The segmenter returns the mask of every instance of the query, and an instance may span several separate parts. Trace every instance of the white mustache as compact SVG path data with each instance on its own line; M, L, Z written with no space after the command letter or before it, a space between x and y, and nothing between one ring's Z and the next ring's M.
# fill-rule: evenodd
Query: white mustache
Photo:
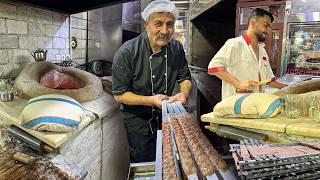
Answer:
M155 40L163 40L161 39L169 41L170 39L171 38L167 35L161 34L163 33L158 33L155 38Z

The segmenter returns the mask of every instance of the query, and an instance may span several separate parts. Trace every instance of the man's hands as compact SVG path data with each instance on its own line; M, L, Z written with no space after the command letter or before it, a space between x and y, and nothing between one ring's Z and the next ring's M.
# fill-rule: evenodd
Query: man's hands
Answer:
M159 94L152 96L150 96L152 103L152 105L157 107L160 108L161 108L161 102L164 100L168 100L168 103L172 103L176 101L179 101L183 104L181 105L186 105L188 97L187 99L187 96L183 93L179 93L174 96L169 97L165 95Z
M169 96L161 94L159 94L152 96L148 96L138 95L128 91L121 95L115 95L114 97L117 102L129 105L138 105L151 106L155 106L159 108L161 108L161 102L164 100L169 100L170 104L171 103L175 101L181 101L182 104L186 104L187 98L188 97L184 94L186 93L179 93L174 96L169 98Z
M253 92L253 87L257 86L257 82L255 81L247 80L245 81L244 81L236 83L236 92L239 93L244 93Z
M186 105L188 97L187 99L187 96L183 93L180 93L176 94L176 95L169 98L168 103L172 103L176 101L180 101L183 106Z
M161 104L162 100L166 100L170 98L169 97L165 95L161 94L156 94L158 95L150 96L152 103L152 105L157 107L160 108L161 108Z
M213 74L215 75L222 80L230 84L236 88L236 91L237 93L242 92L246 93L251 92L253 92L253 87L258 85L256 81L247 80L243 81L240 81L235 77L230 74L225 70L226 71L220 71Z

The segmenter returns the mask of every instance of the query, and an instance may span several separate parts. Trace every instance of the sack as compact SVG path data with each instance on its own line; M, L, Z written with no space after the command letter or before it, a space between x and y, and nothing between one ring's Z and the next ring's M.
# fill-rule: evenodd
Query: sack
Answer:
M64 95L52 94L39 96L29 100L29 101L23 110L20 117L22 121L22 126L29 129L37 130L41 131L42 130L60 132L66 132L74 130L78 127L82 119L85 114L85 112L81 104L76 101L70 97Z
M253 118L261 118L263 119L276 116L280 112L283 101L280 97L272 94L258 93L249 93L247 94L243 94L231 96L224 99L215 106L213 110L214 115L218 117L232 117Z

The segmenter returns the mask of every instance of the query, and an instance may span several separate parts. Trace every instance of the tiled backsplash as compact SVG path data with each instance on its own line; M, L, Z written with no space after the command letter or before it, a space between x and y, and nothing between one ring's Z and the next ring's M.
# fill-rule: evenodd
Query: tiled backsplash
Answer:
M103 10L101 9L95 9L97 10L93 10L76 14L71 15L71 37L75 37L77 40L77 47L76 49L72 49L71 55L72 59L76 61L79 64L83 64L85 63L86 53L86 41L88 35L88 57L90 59L100 59L101 57L101 49L100 47L96 47L95 44L97 41L101 42L101 33L99 27L101 27ZM87 17L88 19L88 34L87 33Z

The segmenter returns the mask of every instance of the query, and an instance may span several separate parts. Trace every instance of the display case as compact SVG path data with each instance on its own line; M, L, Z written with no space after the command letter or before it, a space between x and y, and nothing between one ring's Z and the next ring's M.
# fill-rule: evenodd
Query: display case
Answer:
M282 45L283 43L281 62L281 75L289 74L304 75L309 75L319 77L320 75L320 5L319 0L292 0L286 2L286 6L285 11L283 36Z
M289 23L288 26L287 52L286 60L287 64L287 73L290 74L307 75L320 76L320 23Z

